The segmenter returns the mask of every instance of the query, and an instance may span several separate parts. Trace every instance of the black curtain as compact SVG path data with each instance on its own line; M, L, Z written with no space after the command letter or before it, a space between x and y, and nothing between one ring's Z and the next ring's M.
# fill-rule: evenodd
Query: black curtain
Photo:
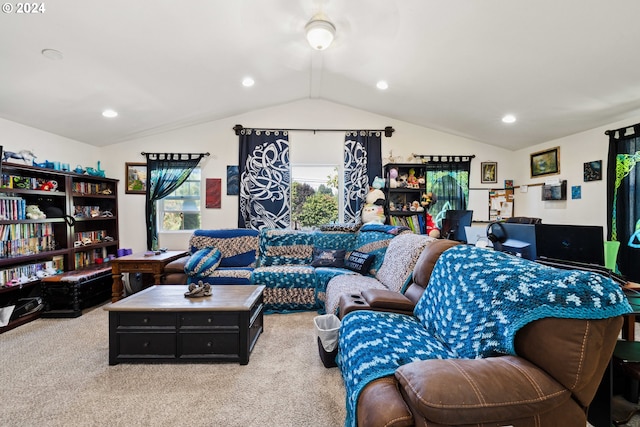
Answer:
M290 228L290 200L291 174L290 169L288 131L279 130L273 131L269 130L249 129L244 128L239 132L239 166L240 188L238 223L238 228L250 228L258 230L265 227L272 228Z
M147 160L147 179L148 183L146 191L146 208L147 250L158 250L158 243L156 201L162 199L171 193L181 185L189 176L199 162L206 154L164 153L145 153Z
M617 268L628 280L636 282L640 281L640 199L639 195L640 183L640 171L637 166L640 161L640 123L633 126L613 131L607 131L609 138L608 165L607 174L608 240L619 241L620 245L617 260Z
M344 147L344 223L356 223L360 221L361 211L368 193L369 186L377 175L382 178L381 131L374 131L361 130L346 132Z

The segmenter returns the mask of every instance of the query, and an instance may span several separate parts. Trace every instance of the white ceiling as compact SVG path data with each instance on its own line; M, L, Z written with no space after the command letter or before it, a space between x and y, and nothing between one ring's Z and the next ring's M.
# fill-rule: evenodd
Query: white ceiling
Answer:
M184 126L222 118L306 98L318 98L514 150L640 115L640 1L636 0L258 0L46 0L44 14L0 13L0 117L97 146L107 145ZM303 32L306 23L320 8L338 28L335 43L321 53L308 47ZM53 61L40 54L47 47L64 53L63 60ZM121 114L115 120L101 117L104 108L113 108ZM505 126L500 120L505 113L516 114L518 122ZM249 90L240 84L244 76L252 76L257 83ZM390 84L384 93L374 87L381 78Z

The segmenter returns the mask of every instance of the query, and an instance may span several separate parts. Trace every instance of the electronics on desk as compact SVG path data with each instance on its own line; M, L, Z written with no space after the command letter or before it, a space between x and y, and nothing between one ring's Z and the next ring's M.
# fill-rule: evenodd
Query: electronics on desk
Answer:
M489 224L486 231L487 237L493 244L494 250L500 251L530 260L536 260L537 258L535 225L530 224L494 222Z
M465 229L466 226L471 226L473 211L471 210L446 210L445 217L442 222L441 236L447 239L466 242Z
M479 247L492 247L491 242L487 238L487 226L464 226L465 234L465 239L468 245L475 245Z
M536 224L536 230L537 252L539 257L550 259L569 261L602 266L605 266L604 255L604 247L603 226L565 225L543 224Z

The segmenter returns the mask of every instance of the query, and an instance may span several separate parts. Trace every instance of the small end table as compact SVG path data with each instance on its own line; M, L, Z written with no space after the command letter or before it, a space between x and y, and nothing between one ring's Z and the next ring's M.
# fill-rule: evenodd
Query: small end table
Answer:
M111 261L113 282L112 287L112 303L122 299L123 293L122 273L152 273L154 276L154 284L161 284L161 279L165 265L175 260L188 255L187 251L166 251L157 255L154 253L144 252L136 253L117 258Z

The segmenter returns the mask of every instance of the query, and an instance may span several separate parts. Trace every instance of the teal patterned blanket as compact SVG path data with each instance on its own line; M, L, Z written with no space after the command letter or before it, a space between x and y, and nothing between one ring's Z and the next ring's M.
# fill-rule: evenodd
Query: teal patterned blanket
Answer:
M346 387L347 411L346 426L356 426L355 409L359 393L370 381L393 374L399 366L413 361L437 358L483 358L500 354L515 354L514 339L517 331L530 322L546 317L592 319L610 318L630 312L631 308L619 286L608 278L594 273L574 270L560 270L499 252L463 245L446 250L436 263L429 284L414 311L415 317L381 312L357 311L350 313L343 319L340 330L338 361Z

